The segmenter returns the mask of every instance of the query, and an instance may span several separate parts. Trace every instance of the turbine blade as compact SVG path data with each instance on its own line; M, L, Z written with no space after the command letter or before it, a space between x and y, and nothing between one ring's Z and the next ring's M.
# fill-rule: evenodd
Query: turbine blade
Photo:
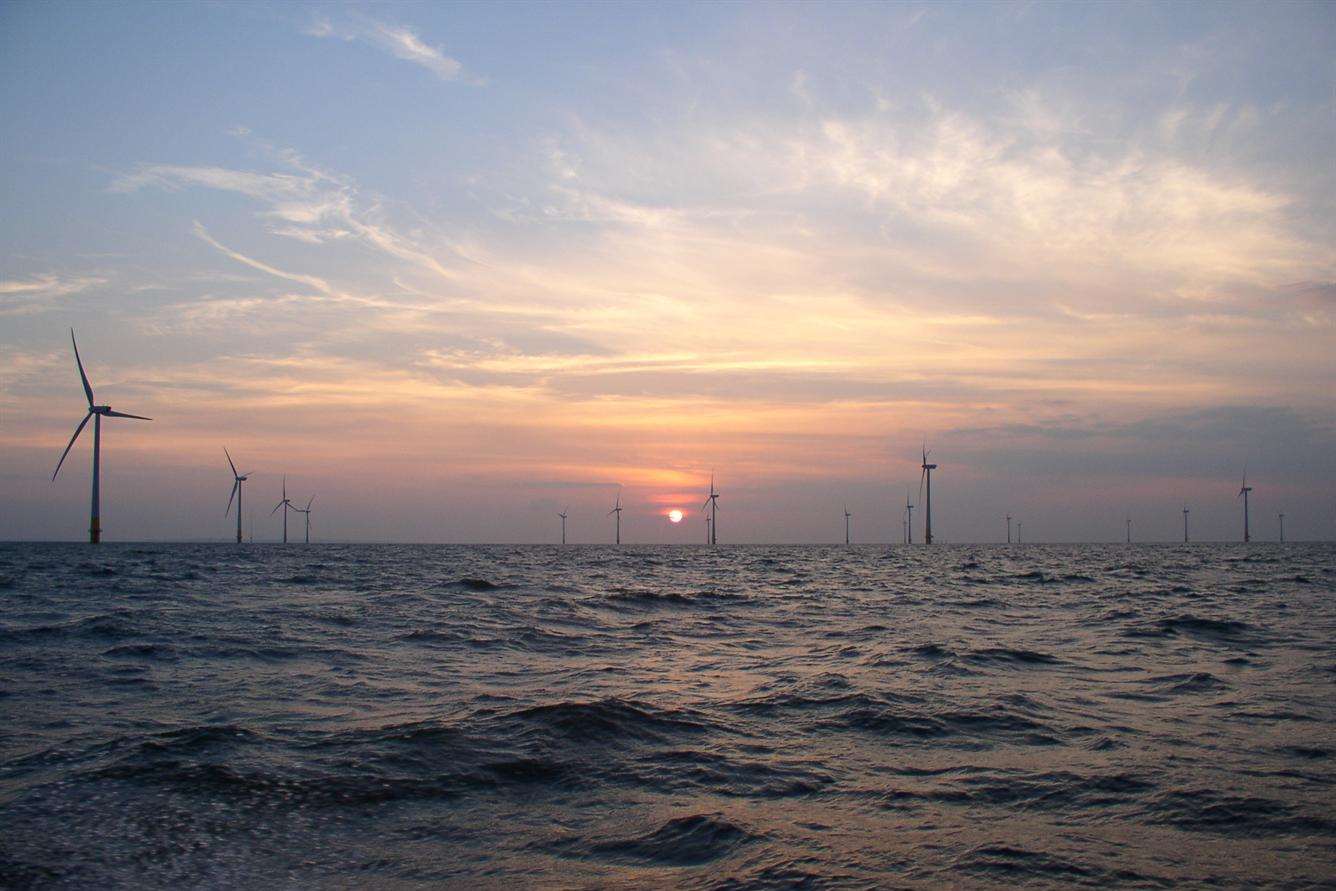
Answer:
M235 465L230 457L230 452L229 454L225 446L224 448L225 454L233 473L235 477L239 476L236 469Z
M111 417L138 419L151 421L152 419L147 417L109 410L105 414Z
M234 481L234 486L230 495L228 505L225 511L225 516L230 515L230 508L240 484L240 479Z
M61 457L55 470L52 476L52 481L54 481L68 453L86 425L88 421L92 416L91 410L85 416L76 429Z
M306 509L308 513L314 500L315 495L312 495L310 499L308 501L308 505Z
M94 405L94 397L92 389L82 365L74 335L73 327L71 330L71 337L74 350L76 357L76 361L81 378L82 384L86 394L90 408Z
M283 507L286 502L280 502L271 512L271 516L275 514L279 508Z

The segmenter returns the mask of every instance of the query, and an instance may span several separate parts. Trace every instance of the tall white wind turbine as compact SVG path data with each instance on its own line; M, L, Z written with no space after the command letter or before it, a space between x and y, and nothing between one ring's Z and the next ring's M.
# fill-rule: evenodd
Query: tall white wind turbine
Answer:
M238 508L237 519L236 542L243 543L242 531L241 484L247 480L251 472L239 474L226 448L223 447L234 477L234 484L225 515L226 517L230 511L234 497Z
M307 507L303 509L294 507L291 508L294 512L303 513L305 522L305 543L310 544L310 523L311 507L315 496L313 494L308 501Z
M91 506L89 534L91 543L99 543L101 537L100 514L100 427L103 416L145 420L151 420L150 418L114 411L107 405L96 405L93 392L79 357L73 329L71 329L71 339L82 384L88 403L87 413L76 429L61 457L53 474L52 481L56 479L65 458L86 425L90 417L94 419L94 433L92 459Z

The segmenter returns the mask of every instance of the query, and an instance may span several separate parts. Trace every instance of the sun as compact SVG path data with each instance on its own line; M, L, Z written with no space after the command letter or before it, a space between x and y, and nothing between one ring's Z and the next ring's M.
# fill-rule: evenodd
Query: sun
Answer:
M683 515L681 511L677 509L673 509L669 511L668 516L669 521L675 524L680 523L683 518Z

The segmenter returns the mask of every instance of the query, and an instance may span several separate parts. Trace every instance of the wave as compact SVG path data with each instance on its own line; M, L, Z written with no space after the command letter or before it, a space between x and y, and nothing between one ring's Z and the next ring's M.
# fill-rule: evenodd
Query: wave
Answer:
M762 837L716 812L675 818L648 833L603 841L595 841L575 838L560 840L545 846L551 851L567 857L586 857L632 864L668 867L694 867L714 862L729 856L746 845Z

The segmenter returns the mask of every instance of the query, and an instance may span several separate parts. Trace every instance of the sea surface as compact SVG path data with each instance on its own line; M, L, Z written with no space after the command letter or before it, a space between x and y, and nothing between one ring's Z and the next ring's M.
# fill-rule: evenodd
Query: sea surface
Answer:
M1336 887L1336 547L1325 545L670 547L0 544L0 887L463 887L467 888Z

